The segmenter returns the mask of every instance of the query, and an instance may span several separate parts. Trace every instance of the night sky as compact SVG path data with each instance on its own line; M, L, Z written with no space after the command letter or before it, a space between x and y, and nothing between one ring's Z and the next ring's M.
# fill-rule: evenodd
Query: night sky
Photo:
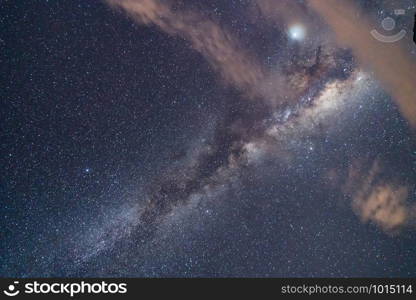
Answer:
M395 97L375 71L357 57L355 49L339 42L330 26L306 1L235 0L183 1L140 0L78 1L20 1L0 2L1 165L0 190L0 276L5 277L84 276L183 277L416 277L416 136L411 117L400 109ZM356 1L358 10L379 22L389 15L410 32L400 43L416 63L416 49L410 33L416 8L414 1ZM394 9L406 9L406 15L395 16Z

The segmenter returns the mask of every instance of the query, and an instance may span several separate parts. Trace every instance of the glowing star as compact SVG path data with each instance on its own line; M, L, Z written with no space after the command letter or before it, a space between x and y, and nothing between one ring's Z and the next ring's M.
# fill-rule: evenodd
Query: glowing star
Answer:
M303 40L305 38L306 32L305 28L301 25L300 24L296 24L289 27L289 29L288 34L290 38L290 39L294 40L299 41Z

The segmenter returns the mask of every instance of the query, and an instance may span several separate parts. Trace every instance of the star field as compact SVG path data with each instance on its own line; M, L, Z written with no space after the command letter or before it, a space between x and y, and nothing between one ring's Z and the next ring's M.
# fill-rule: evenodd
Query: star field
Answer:
M282 1L278 8L269 0L192 1L110 0L106 1L4 1L0 6L1 123L0 275L5 277L80 276L175 277L414 277L416 273L416 201L416 143L411 121L375 71L361 62L352 48L339 44L330 26L304 1ZM410 28L416 7L412 1L355 1L362 11L378 20L387 17L396 5L407 10L406 16L396 17L396 26ZM416 59L410 35L402 42L413 63Z

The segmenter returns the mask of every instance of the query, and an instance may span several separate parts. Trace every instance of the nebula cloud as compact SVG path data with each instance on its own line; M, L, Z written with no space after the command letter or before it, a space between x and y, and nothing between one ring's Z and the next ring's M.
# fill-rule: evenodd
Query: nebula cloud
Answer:
M190 43L193 49L199 52L219 74L224 81L239 91L247 98L258 99L247 110L244 101L239 104L239 110L226 112L224 117L213 130L212 140L208 144L200 145L198 150L189 154L177 166L167 169L147 186L147 201L140 213L138 234L137 240L147 240L152 237L160 224L178 207L187 205L196 197L213 193L218 189L222 189L239 177L245 167L262 163L266 157L282 161L290 161L292 156L290 147L296 142L314 135L316 130L329 130L335 120L347 105L369 92L370 81L365 74L354 66L351 53L347 50L334 47L329 40L309 52L309 59L287 63L273 70L266 70L245 51L228 31L209 19L194 11L174 9L169 3L156 0L106 0L109 4L124 11L136 22L146 25L153 25L169 35L182 37ZM359 191L353 195L353 208L364 222L373 222L390 232L404 225L408 217L404 203L408 191L407 187L384 185L375 186L370 178L363 182L354 182ZM315 23L306 11L307 7L288 1L277 2L265 0L258 0L256 3L261 14L265 15L273 22L282 22L287 25L295 18L302 19L311 26ZM283 11L290 11L290 16L281 17ZM344 67L349 60L350 69ZM408 98L408 89L405 93Z
M328 277L415 276L416 181L415 98L416 93L415 60L404 49L405 43L383 44L371 36L372 18L386 15L397 3L393 0L232 0L197 1L191 0L104 0L91 3L67 1L60 6L32 4L25 12L28 22L15 23L22 15L21 6L11 5L6 9L5 28L8 33L0 42L7 46L6 68L14 70L2 91L6 102L4 109L5 138L2 144L4 165L4 202L1 219L5 234L1 244L0 274L6 277L56 276L61 277L143 276L147 277L218 276ZM414 10L416 6L407 0L406 11ZM396 18L401 27L407 16Z
M201 53L225 81L248 97L257 98L256 106L245 112L243 103L239 113L230 112L216 128L212 142L193 154L188 162L173 170L166 170L162 176L158 177L148 187L149 200L140 217L144 226L149 229L163 216L168 215L176 205L187 203L192 195L226 184L234 172L247 164L260 162L264 157L271 156L285 160L290 156L285 149L284 142L303 131L313 127L314 122L334 113L341 101L345 90L354 90L355 82L350 73L337 75L344 68L342 64L344 59L348 59L348 54L324 45L311 52L311 60L290 64L285 68L271 72L265 70L239 46L238 42L227 31L212 21L193 11L175 10L166 2L155 0L107 0L114 7L121 8L138 23L146 25L154 25L169 35L183 37L191 43L192 48ZM281 99L292 104L284 110L269 106L271 99ZM286 1L279 4L288 6L292 12L306 16L301 7ZM274 5L269 1L261 1L259 5L264 14ZM263 121L270 119L270 124ZM148 234L152 231L142 230Z

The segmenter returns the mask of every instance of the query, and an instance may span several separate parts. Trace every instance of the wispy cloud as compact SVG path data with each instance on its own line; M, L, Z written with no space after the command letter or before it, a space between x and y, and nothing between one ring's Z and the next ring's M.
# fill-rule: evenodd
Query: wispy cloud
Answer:
M357 7L351 1L321 0L309 0L310 6L318 12L332 28L340 45L351 47L363 66L367 66L374 72L376 76L385 86L395 100L401 112L411 126L416 127L416 63L400 42L390 44L380 42L372 37L371 30L377 27L371 19L360 13Z
M416 207L408 201L410 189L407 185L401 184L395 181L386 181L381 179L382 169L378 160L376 160L367 174L355 165L351 167L348 180L347 187L348 192L352 195L352 208L364 223L370 222L378 226L385 231L389 233L397 233L404 228L412 224L415 217L414 213Z
M221 76L226 82L239 90L249 97L265 97L264 81L266 81L267 73L255 59L249 55L227 31L211 20L193 11L174 11L168 1L150 0L106 0L111 6L121 8L133 19L139 23L147 25L155 25L168 34L174 36L179 36L190 42L193 49L201 53L214 69L221 74Z

